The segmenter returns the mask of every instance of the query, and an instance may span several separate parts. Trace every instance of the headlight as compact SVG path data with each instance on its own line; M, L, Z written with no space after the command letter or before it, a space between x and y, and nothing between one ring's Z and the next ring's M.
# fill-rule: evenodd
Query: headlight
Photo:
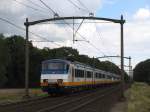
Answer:
M60 86L62 86L63 82L63 79L57 79L57 84Z
M48 79L43 79L44 84L46 82L48 82Z

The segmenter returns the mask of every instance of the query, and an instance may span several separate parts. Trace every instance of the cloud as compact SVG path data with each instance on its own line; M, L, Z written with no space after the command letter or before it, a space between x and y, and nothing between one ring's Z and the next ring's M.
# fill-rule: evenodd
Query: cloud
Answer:
M38 0L1 0L0 9L0 16L11 21L17 25L24 27L25 18L28 17L30 22L31 21L32 21L40 19L49 18L53 17L53 13L47 8ZM88 15L88 12L85 11L85 8L85 7L76 0L71 0L79 7L81 7L81 9L78 8L69 2L68 1L70 0L42 0L61 16L75 16ZM98 7L101 6L101 0L93 0L95 1L87 0L82 0L82 2L91 12L95 12ZM4 22L0 21L0 25L5 27L1 28L3 27L0 28L0 32L6 34L14 34L19 33L20 35L20 31L10 25L9 25ZM84 9L84 10L80 10L83 9ZM47 33L46 31L45 33Z
M150 9L148 8L141 8L135 13L134 18L134 19L141 20L150 19Z
M117 2L119 1L117 0L103 0L102 2L105 4L113 5Z
M96 56L96 57L104 55L120 55L120 27L118 24L98 23L100 24L86 23L90 21L85 20L78 32L82 35L93 44L96 48L84 41L80 41L73 44L72 39L72 27L71 23L70 26L61 24L53 24L51 23L32 26L29 30L49 40L54 41L56 44L53 44L49 42L45 43L34 42L34 45L40 47L40 48L45 47L51 47L49 48L60 47L56 45L57 43L63 46L71 46L78 49L81 54L85 54L91 56ZM130 16L130 20L125 23L124 28L125 50L125 56L129 56L133 57L133 65L137 64L140 61L150 56L150 31L149 33L150 25L150 9L147 7L143 7L138 9L135 13ZM53 17L53 13L49 10L37 0L32 0L33 4L30 2L31 0L16 0L25 4L33 7L39 10L35 10L28 7L22 5L18 3L13 0L1 0L0 9L0 17L5 18L11 21L17 25L26 28L23 24L25 22L25 18L28 17L30 22L32 21L45 18L49 18ZM89 16L88 11L82 10L86 8L77 1L79 0L72 0L75 4L82 8L81 9L77 8L72 4L67 1L69 0L42 0L46 3L55 11L61 16ZM25 36L25 31L18 30L18 29L0 20L0 26L0 33L3 33L9 35L17 34ZM104 1L102 0L82 0L85 6L92 12L96 12L97 9L103 5ZM30 34L30 39L37 41L45 40ZM107 0L106 2L110 5L118 0ZM75 38L79 40L84 40L78 33ZM75 24L75 30L78 28L79 24ZM79 23L82 21L74 21ZM73 21L66 21L70 23ZM41 7L37 7L38 4ZM118 63L119 65L119 60Z
M135 12L135 13L131 19L125 24L125 50L127 53L125 54L131 55L133 58L133 62L134 66L139 62L146 59L150 58L149 55L150 57L150 43L149 45L150 41L150 31L149 33L150 25L150 20L149 22L150 16L150 9L147 7L142 8L144 7L140 8Z

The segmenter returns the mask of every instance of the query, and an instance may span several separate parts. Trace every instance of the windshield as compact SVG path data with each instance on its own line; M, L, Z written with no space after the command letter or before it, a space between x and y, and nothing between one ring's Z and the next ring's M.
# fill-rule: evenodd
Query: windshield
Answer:
M42 71L44 71L44 74L46 72L55 74L54 73L56 74L59 73L61 74L64 73L68 73L69 65L65 63L61 62L46 62L48 63L43 63L42 66Z
M48 69L53 69L54 70L61 69L61 70L65 68L63 63L49 63L48 65Z

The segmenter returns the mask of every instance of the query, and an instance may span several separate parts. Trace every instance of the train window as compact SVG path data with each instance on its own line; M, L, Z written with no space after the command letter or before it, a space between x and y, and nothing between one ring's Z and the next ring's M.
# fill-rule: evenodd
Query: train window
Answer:
M91 78L92 76L92 72L88 71L86 72L87 74L87 78Z
M75 77L79 77L78 71L79 70L75 69Z
M95 78L98 78L98 73L95 73Z
M111 76L108 76L108 79L111 79Z
M98 78L98 73L95 73L95 78Z
M65 65L67 72L69 69L69 65L67 63L66 66Z
M99 78L102 78L102 74L100 72L99 74Z
M101 74L101 78L103 78L103 74Z
M43 63L42 66L42 70L44 70L48 69L48 64L47 63Z
M100 72L99 74L98 72L98 78L102 77L101 76Z
M102 74L102 78L105 78L105 74Z
M110 77L111 76L107 75L107 79L110 79Z
M79 77L83 78L84 76L84 70L75 69L75 77Z
M64 65L66 64L63 63L51 62L48 64L48 69L51 70L53 70L64 69Z
M109 79L109 77L110 76L106 75L106 79Z

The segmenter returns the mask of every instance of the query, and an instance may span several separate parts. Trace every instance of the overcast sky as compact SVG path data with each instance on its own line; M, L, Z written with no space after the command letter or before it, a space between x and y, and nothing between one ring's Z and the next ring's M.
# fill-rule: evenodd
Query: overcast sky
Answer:
M94 16L101 17L105 17L109 18L120 19L122 13L126 22L124 26L124 36L125 56L132 56L132 62L133 66L142 61L149 58L150 54L150 0L43 0L47 5L61 16L89 16L90 12L94 13ZM80 40L86 39L91 42L82 41L76 42L73 45L72 38L72 24L68 25L69 24L52 24L55 22L41 24L30 27L30 31L35 33L41 36L62 46L70 46L79 50L80 54L88 55L91 57L97 57L107 55L120 55L120 28L119 24L110 23L102 21L84 20L83 23L76 34L75 39ZM6 19L15 24L19 26L24 28L24 23L26 18L28 17L30 22L38 19L53 18L53 12L46 7L38 0L0 0L0 18ZM1 20L0 21L0 32L8 36L15 34L25 36L25 31L18 29L11 25ZM50 47L48 48L61 47L57 45L49 42L34 42L33 44L38 47L42 48L43 47ZM45 41L45 40L34 35L30 34L29 36L30 40L35 41ZM82 21L82 20L77 20L75 26L75 32ZM114 58L108 60L115 62L119 65L119 59L112 59ZM65 23L72 23L72 20L68 21L65 21ZM127 59L125 62L126 66L128 64ZM64 21L58 21L56 22L64 23ZM91 22L101 22L99 23L89 23Z

